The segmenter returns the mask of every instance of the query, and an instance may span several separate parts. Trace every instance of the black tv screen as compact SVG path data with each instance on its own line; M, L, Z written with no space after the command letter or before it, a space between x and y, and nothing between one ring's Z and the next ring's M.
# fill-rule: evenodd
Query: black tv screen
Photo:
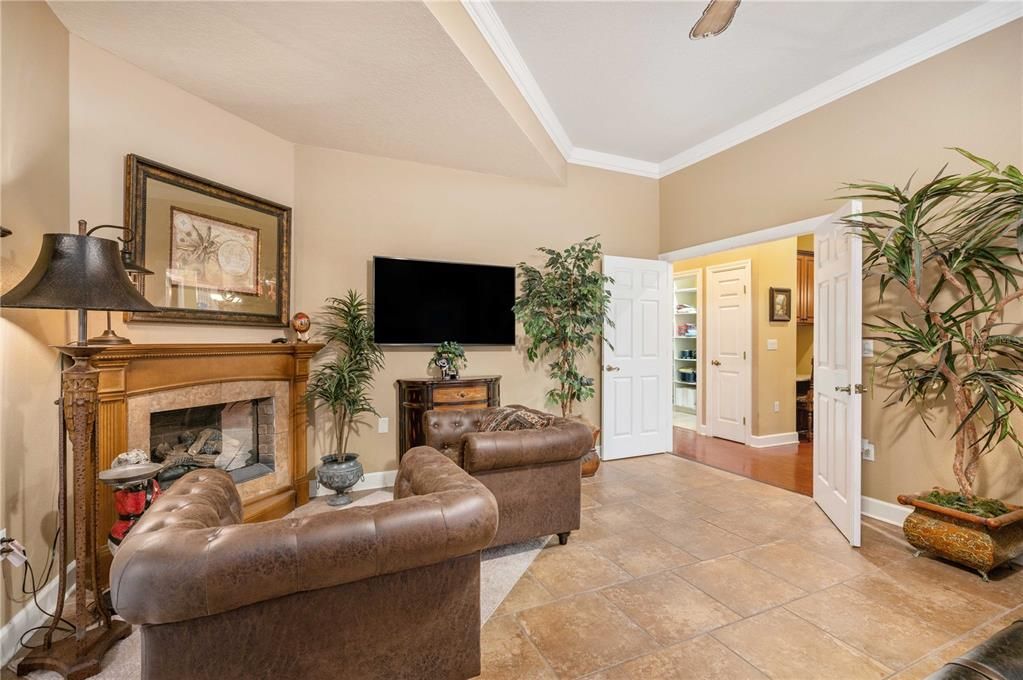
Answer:
M375 257L373 269L373 300L376 343L384 345L437 345L444 341L455 341L465 345L515 345L515 318L512 310L515 294L515 267Z

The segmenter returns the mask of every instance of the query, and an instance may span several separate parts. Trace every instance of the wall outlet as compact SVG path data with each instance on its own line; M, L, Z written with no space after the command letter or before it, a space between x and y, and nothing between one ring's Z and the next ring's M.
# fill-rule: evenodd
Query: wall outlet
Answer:
M874 357L874 349L873 340L867 339L862 341L862 357Z
M867 439L863 439L861 443L863 461L875 462L875 445Z
M776 413L780 412L780 401L774 401L773 406L773 411Z
M378 417L378 433L389 433L389 417Z
M767 351L773 351L778 350L778 339L767 339Z

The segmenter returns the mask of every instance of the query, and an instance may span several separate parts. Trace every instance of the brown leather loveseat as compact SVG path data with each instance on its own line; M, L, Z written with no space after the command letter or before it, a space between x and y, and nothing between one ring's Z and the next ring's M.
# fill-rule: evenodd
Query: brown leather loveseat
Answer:
M433 410L425 412L423 424L426 444L447 456L485 485L496 497L499 510L499 527L491 545L498 546L556 533L561 543L566 543L570 532L580 527L581 459L590 449L593 441L592 430L583 423L516 406L512 407L552 421L548 426L532 429L480 432L481 427L502 407L470 410Z
M480 551L494 539L498 517L495 499L485 487L436 451L422 446L404 455L395 485L395 501L255 524L241 524L241 502L229 475L219 471L195 471L183 477L147 511L117 551L111 573L113 605L126 620L142 627L142 676L145 680L295 678L307 680L349 678L470 678L480 673Z

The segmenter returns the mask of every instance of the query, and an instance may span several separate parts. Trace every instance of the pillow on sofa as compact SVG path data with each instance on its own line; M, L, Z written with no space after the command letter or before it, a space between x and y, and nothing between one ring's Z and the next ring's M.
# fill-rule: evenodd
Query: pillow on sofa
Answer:
M552 426L557 416L517 406L501 406L492 408L487 416L481 423L478 432L508 431L534 429L539 429Z

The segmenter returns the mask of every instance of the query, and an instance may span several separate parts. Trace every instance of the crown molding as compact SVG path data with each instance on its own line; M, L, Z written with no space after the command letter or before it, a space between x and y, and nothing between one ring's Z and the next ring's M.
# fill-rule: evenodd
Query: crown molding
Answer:
M520 92L567 162L574 149L571 141L542 91L489 0L462 0L462 5L497 57Z
M660 163L660 176L663 177L737 145L891 75L1023 16L1023 2L992 0L870 59L742 123Z
M740 144L900 71L1017 19L1023 17L1023 3L1019 0L992 0L866 61L800 94L659 163L575 147L525 62L489 0L461 0L462 4L538 119L568 163L659 179Z
M661 178L660 165L655 162L645 161L583 148L573 147L572 152L566 160L572 164L581 165L657 179Z

